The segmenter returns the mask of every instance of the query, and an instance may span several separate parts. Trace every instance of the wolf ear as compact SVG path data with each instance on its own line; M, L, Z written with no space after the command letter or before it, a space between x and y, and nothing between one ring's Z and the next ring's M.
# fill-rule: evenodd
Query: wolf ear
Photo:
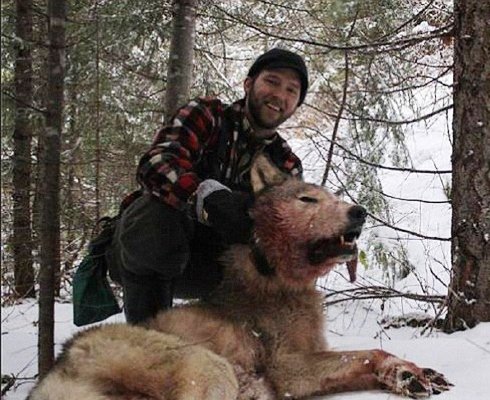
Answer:
M254 193L256 193L269 186L279 185L288 179L288 175L279 170L279 168L274 164L271 161L267 156L260 152L253 161L250 174L251 174L251 182Z

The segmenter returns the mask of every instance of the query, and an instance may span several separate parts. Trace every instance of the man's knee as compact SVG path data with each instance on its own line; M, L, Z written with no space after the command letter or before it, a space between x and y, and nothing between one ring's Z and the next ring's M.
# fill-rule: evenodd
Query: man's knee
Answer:
M115 240L115 246L119 254L122 268L121 275L126 270L133 274L140 275L152 275L156 273L164 279L173 279L181 274L189 260L189 240L192 234L191 229L186 221L186 216L180 211L160 202L152 196L147 194L137 199L123 214L116 231Z

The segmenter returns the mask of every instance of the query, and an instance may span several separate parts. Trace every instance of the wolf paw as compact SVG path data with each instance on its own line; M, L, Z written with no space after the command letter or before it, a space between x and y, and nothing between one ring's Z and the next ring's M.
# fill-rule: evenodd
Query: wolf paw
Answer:
M388 366L379 377L381 382L387 389L404 396L416 399L422 398L426 398L433 394L435 395L448 390L453 386L443 375L429 368L422 369L409 362L402 361L398 363L395 362Z
M429 368L422 369L422 371L426 379L430 382L432 394L440 394L441 392L449 390L454 385L447 380L444 375L434 370Z

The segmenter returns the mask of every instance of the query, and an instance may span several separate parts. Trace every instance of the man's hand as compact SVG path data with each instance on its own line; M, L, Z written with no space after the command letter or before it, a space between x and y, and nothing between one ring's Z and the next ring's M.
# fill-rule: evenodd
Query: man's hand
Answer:
M210 195L215 192L220 191L231 192L231 190L217 181L212 179L207 179L200 183L195 193L195 203L197 219L200 223L210 226L211 224L208 220L208 215L207 211L204 206L204 200Z
M244 192L234 192L217 181L209 179L201 183L196 191L196 212L198 221L214 228L222 237L227 243L247 243L250 236L252 225L252 221L248 213L252 200L252 195Z

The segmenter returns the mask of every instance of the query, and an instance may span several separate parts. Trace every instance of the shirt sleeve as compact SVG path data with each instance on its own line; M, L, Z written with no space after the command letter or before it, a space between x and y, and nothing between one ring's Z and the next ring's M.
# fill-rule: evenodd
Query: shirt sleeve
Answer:
M141 158L137 171L137 180L143 188L164 202L175 208L182 209L190 195L195 191L200 181L196 173L196 166L202 154L204 147L212 145L217 139L220 124L217 111L221 106L221 102L202 99L192 101L177 111L170 124L157 131L150 149Z

